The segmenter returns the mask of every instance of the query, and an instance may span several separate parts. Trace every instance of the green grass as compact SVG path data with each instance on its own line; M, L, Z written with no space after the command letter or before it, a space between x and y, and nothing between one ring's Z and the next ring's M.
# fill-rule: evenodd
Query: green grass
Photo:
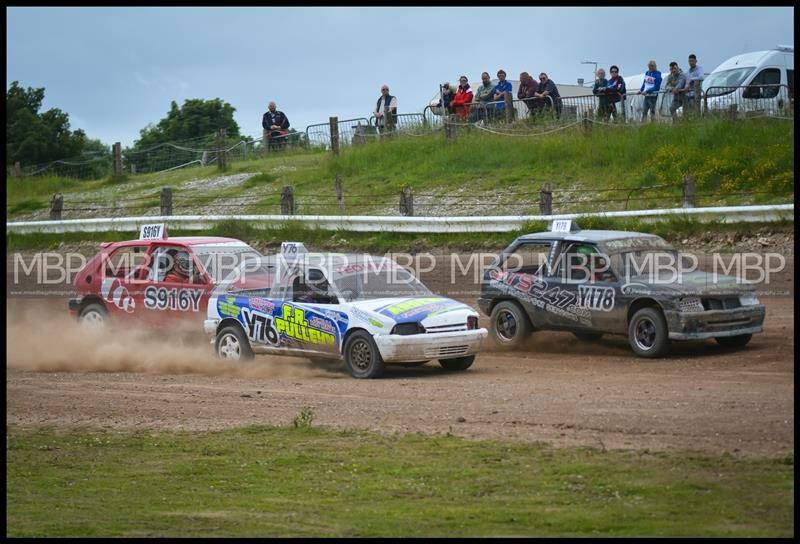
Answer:
M629 210L680 205L683 175L690 173L696 178L697 206L793 202L794 174L793 123L762 118L735 122L724 119L682 123L675 125L657 123L625 128L597 126L587 135L577 127L545 135L526 137L500 136L477 131L464 132L451 144L440 135L398 138L345 149L336 157L321 151L292 151L231 163L225 174L252 173L256 176L238 185L220 189L182 188L191 179L211 179L221 174L215 166L194 167L162 173L132 176L126 182L60 180L56 178L28 178L10 180L7 186L8 214L26 213L34 200L44 209L56 190L65 194L65 207L89 200L101 205L111 197L95 190L113 188L113 198L156 196L163 186L173 187L176 207L188 214L199 203L238 197L244 203L225 212L278 213L282 187L295 187L297 213L340 214L333 185L337 173L344 183L346 214L397 214L399 192L405 185L414 188L417 215L490 213L502 215L512 209L538 214L538 192L546 182L554 189L553 202L556 213L623 209L630 195ZM642 192L635 189L657 185L663 187ZM442 197L455 195L458 199L444 203ZM595 192L611 188L623 189L611 192Z
M713 457L692 454L574 448L556 449L542 445L489 441L473 442L450 436L395 435L385 436L358 431L335 432L302 425L295 427L250 427L211 432L108 432L100 430L23 429L12 425L7 428L7 537L50 536L360 536L726 536L793 536L793 459L739 459L728 455Z
M283 240L302 241L310 250L325 251L409 252L416 253L440 249L468 251L486 249L502 249L521 234L547 230L548 226L545 222L531 222L519 231L451 234L437 233L417 233L334 231L310 228L298 222L288 222L275 227L260 230L248 222L230 220L218 223L214 228L202 230L169 229L170 236L188 236L205 235L237 238L259 248L277 248ZM577 223L584 229L605 229L654 233L677 245L687 236L724 232L750 234L761 231L794 232L794 220L786 220L767 223L737 223L703 222L679 218L646 223L639 219L593 218L578 218ZM7 250L37 250L58 248L60 244L73 244L89 242L123 241L136 238L137 232L103 232L51 234L43 233L25 234L7 233Z

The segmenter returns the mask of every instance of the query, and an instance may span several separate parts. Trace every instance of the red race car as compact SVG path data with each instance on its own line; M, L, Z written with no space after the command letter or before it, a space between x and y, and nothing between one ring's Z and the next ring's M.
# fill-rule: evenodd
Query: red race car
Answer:
M85 325L105 325L109 320L158 326L175 319L190 319L202 322L206 316L209 296L216 283L245 259L261 257L260 253L242 241L223 237L182 237L168 238L165 224L143 225L138 240L102 243L100 252L79 271L74 283L78 296L70 299L68 304L70 313Z

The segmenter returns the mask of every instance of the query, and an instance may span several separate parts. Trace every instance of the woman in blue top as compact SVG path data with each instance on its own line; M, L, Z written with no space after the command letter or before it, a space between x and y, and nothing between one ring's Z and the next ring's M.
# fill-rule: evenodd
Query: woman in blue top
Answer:
M651 121L655 120L656 103L662 79L662 75L656 68L656 61L650 60L648 64L649 71L645 72L645 76L639 92L639 94L644 94L644 105L642 122L646 120L649 110L651 117Z

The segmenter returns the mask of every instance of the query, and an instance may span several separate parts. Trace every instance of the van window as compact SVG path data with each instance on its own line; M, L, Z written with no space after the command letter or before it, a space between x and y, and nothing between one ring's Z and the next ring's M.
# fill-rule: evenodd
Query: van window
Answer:
M766 68L757 74L743 94L744 98L775 98L778 94L780 89L781 77L779 68ZM757 87L763 85L765 87Z
M744 67L712 73L702 82L702 90L708 91L708 97L724 95L731 93L744 83L749 75L754 71L754 67Z

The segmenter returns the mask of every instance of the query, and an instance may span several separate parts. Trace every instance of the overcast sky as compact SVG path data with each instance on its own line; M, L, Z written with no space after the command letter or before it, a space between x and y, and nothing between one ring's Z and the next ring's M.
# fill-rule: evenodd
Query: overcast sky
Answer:
M211 8L102 8L8 7L7 12L7 85L17 79L23 87L46 87L44 109L56 106L69 114L72 128L80 128L109 145L116 141L131 146L143 127L164 117L172 100L221 98L236 108L235 118L243 134L261 136L261 116L273 99L298 131L309 124L326 122L334 114L341 119L369 116L385 82L398 99L400 112L421 112L443 81L456 81L461 73L478 82L482 71L506 70L512 80L522 71L547 72L556 83L574 84L580 76L591 82L594 67L580 61L598 61L603 68L617 63L625 77L643 72L652 57L663 71L672 59L685 68L687 55L694 52L706 73L734 54L794 44L793 7L724 8L620 7L518 8L336 8Z

